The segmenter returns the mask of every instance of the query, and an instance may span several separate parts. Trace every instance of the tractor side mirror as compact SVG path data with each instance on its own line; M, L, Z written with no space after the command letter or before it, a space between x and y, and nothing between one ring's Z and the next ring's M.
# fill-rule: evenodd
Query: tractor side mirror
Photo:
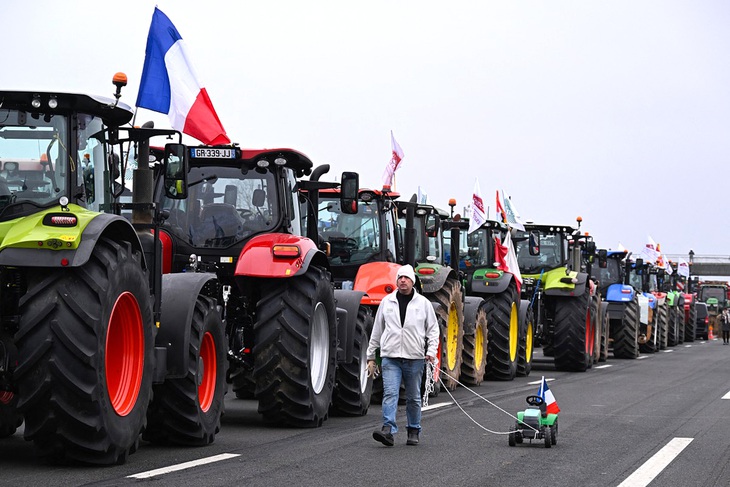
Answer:
M602 249L598 251L598 259L599 267L602 268L607 268L607 251L606 249Z
M189 157L186 145L172 143L166 145L165 150L164 167L164 188L166 196L172 199L185 199L188 195L188 180L187 182Z
M538 230L534 230L529 232L529 254L533 256L540 255L540 234Z
M343 172L341 177L340 194L340 201L341 211L346 214L356 214L358 210L357 200L359 189L359 175L355 172Z
M596 245L594 241L590 240L585 243L585 252L592 255L596 252Z

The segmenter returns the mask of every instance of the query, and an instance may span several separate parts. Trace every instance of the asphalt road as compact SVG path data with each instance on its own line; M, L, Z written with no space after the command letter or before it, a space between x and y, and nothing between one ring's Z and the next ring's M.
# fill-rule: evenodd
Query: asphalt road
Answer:
M354 486L399 485L505 486L524 485L555 486L730 486L730 399L722 399L730 390L730 347L715 341L681 345L637 360L612 360L583 373L556 372L550 364L538 359L530 376L510 382L485 382L471 392L461 387L453 395L478 426L462 412L445 392L430 400L430 408L423 413L421 445L405 446L405 433L396 434L396 445L390 449L373 440L371 434L380 423L380 407L374 404L366 416L355 418L330 417L321 428L303 430L265 426L251 402L227 397L223 428L212 445L200 448L159 447L144 443L125 465L106 468L45 465L34 457L32 445L22 440L22 429L12 437L0 441L0 485L125 485L143 483L158 486L280 486ZM535 394L542 375L552 380L550 386L560 406L558 444L547 450L541 442L508 447L507 436L489 433L482 428L504 433L515 421L485 399L513 414L526 407L525 396ZM184 463L204 459L212 462L174 471ZM405 422L405 411L401 406L398 417ZM149 474L156 469L169 469L157 474Z

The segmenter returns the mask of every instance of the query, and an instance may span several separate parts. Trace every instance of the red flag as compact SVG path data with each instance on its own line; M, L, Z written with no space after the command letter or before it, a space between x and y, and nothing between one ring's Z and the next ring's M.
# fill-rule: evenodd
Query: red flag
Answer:
M520 272L515 250L511 240L511 235L509 231L507 231L503 244L499 238L495 238L495 261L497 264L497 268L514 276L518 295L521 291L522 278Z
M393 184L393 181L395 172L399 167L404 155L403 151L394 138L392 130L391 133L391 139L392 153L391 158L385 169L383 176L383 187L390 189Z
M507 223L507 217L506 212L503 207L500 201L499 195L499 191L497 189L496 194L496 213L503 223Z

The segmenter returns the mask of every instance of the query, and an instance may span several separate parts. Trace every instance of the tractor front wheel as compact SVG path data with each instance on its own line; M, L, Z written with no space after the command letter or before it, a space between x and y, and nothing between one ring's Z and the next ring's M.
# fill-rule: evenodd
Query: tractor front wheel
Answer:
M225 382L227 360L226 355L226 343L223 325L214 300L201 295L197 298L190 327L190 339L186 374L184 378L169 379L154 388L154 398L148 413L148 426L143 435L144 439L155 443L188 445L195 446L212 443L220 428L220 423L224 408Z
M463 319L463 296L460 282L453 278L448 278L440 290L426 296L431 301L440 304L437 313L443 324L441 328L441 336L442 352L439 366L444 373L440 380L449 390L453 390L457 387L461 372L464 334Z
M336 343L336 317L334 297L328 272L321 268L312 266L304 275L285 279L268 279L261 283L261 297L257 304L257 320L254 326L255 342L254 351L254 374L259 411L266 421L298 427L320 427L327 416L332 397L335 377Z
M367 413L371 399L373 388L373 377L368 377L367 368L367 349L373 325L373 318L369 309L363 306L359 306L354 340L353 361L349 364L345 363L339 366L336 373L336 384L333 394L332 409L339 414L349 416L361 416Z

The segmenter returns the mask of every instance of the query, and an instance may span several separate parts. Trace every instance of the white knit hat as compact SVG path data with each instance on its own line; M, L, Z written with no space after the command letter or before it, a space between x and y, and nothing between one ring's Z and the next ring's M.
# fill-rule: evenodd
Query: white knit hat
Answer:
M396 281L402 276L409 278L414 284L416 280L413 267L410 265L404 265L397 271Z

